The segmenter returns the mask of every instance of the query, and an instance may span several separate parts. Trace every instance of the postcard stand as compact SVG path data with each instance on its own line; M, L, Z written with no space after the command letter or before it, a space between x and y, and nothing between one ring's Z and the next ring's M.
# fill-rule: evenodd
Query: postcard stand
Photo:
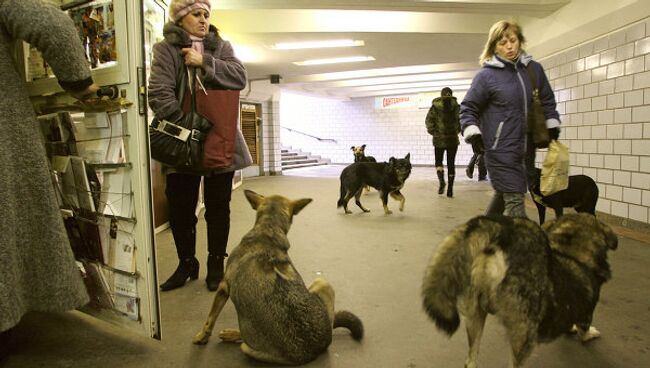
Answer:
M60 0L60 4L78 25L95 82L101 86L116 85L120 95L89 106L78 104L61 90L37 51L26 44L18 46L16 56L22 62L23 72L37 113L51 167L52 181L72 248L92 299L83 311L141 334L160 339L160 317L153 234L151 187L146 116L146 99L142 99L144 46L132 35L127 43L127 35L142 33L141 2L122 0L69 1Z

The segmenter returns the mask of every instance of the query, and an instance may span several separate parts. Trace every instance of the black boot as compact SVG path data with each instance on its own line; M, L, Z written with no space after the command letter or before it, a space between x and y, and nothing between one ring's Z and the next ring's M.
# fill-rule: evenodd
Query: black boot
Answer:
M160 290L165 291L175 289L184 285L188 278L195 281L198 277L199 269L199 263L196 258L192 257L193 258L187 258L180 261L178 267L169 279L160 285Z
M439 185L438 194L443 194L445 189L446 183L445 184L444 174L444 170L437 170L437 174L439 181Z
M456 175L448 175L448 180L447 193L447 197L451 198L452 196L453 198L453 187L455 176Z
M211 291L216 291L219 285L223 278L224 274L224 267L225 255L215 255L209 254L207 262L208 271L206 279L207 288Z

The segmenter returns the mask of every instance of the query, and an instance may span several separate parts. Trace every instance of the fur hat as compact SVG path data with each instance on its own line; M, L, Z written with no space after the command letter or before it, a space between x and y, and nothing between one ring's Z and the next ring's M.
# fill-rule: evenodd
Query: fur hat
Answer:
M211 5L210 0L172 0L172 1L169 7L169 19L175 23L191 12L196 9L203 9L209 12L211 11Z

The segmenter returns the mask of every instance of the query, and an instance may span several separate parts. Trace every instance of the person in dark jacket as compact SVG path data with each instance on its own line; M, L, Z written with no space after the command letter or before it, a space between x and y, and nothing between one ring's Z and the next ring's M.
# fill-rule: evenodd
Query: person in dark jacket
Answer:
M553 92L541 65L524 52L523 47L525 40L520 26L514 22L500 21L491 26L488 39L480 58L482 67L473 80L470 88L461 104L460 115L461 124L465 141L484 151L484 158L495 194L486 214L502 213L505 209L506 216L525 217L524 196L534 175L535 150L527 131L527 115L532 102L532 88L527 68L532 68L538 82L539 95L551 138L556 140L559 135L559 117Z
M433 136L434 154L436 171L439 181L439 185L438 194L443 194L446 184L447 186L447 197L453 197L453 187L455 175L455 158L459 142L458 134L460 133L459 108L456 98L452 96L453 92L449 87L444 87L441 92L441 96L432 101L432 105L427 114L425 122L428 133ZM447 154L448 182L445 184L443 161L445 150Z
M181 79L181 73L187 73L187 69L195 69L197 77L195 92L209 95L210 89L243 90L247 80L244 65L235 57L231 44L220 37L216 28L208 23L211 7L209 0L172 0L169 9L171 21L164 26L164 40L154 45L148 96L148 102L156 117L170 121L178 121L183 115L176 94ZM225 258L230 226L230 206L233 172L250 165L252 161L241 132L237 131L232 166L224 169L206 170L182 170L165 167L166 181L166 193L170 211L170 224L179 260L179 264L173 275L160 286L163 292L183 286L188 279L198 279L199 263L195 256L196 230L197 217L195 213L202 176L208 240L208 251L206 284L209 290L215 291L223 276ZM207 107L197 104L197 111L208 117L202 109Z

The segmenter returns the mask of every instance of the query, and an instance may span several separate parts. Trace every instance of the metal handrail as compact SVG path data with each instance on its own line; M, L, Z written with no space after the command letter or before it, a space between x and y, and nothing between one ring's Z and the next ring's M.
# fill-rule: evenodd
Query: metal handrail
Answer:
M326 138L322 138L303 132L290 128L282 126L280 127L287 130L297 133L319 140L317 141L330 141L335 143L339 143L334 139Z

